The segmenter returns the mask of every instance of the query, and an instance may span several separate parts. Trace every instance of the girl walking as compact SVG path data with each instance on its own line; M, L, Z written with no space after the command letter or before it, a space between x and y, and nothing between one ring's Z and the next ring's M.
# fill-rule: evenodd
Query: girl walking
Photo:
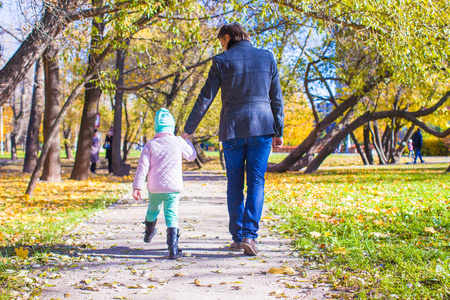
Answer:
M197 154L191 142L180 137L174 135L175 127L175 121L169 110L162 108L156 113L155 122L155 130L156 134L153 139L147 142L141 154L133 183L133 197L137 200L143 199L141 193L145 180L147 177L147 188L149 196L149 203L145 220L145 224L146 228L144 236L144 242L150 243L156 232L157 217L163 204L165 221L167 228L167 243L169 251L169 259L178 259L181 255L181 251L178 247L178 238L180 234L178 223L178 215L179 193L183 190L182 169L182 156L189 161L195 160Z

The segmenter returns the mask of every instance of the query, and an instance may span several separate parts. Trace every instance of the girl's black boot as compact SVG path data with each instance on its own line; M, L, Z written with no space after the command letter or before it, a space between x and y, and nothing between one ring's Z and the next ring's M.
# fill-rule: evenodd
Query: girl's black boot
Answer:
M178 239L180 235L180 232L178 228L171 227L173 228L167 228L167 243L169 251L169 259L177 259L182 256L182 250L178 248Z
M156 226L157 220L156 220L153 222L148 222L146 219L145 221L145 225L146 227L144 237L144 242L146 243L150 243L152 239L156 234Z

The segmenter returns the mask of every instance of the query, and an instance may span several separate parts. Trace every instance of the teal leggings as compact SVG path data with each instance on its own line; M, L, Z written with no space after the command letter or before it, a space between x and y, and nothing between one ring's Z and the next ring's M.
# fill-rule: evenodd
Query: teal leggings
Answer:
M161 208L162 203L164 203L164 213L165 221L167 228L178 228L178 213L179 193L149 193L149 202L146 217L147 222L153 222L156 220Z

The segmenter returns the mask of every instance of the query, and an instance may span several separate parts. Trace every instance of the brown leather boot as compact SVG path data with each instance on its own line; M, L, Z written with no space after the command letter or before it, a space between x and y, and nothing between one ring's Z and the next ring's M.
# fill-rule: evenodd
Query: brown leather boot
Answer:
M254 240L246 237L245 236L240 244L240 245L244 250L244 254L250 256L255 256L257 255L256 244Z

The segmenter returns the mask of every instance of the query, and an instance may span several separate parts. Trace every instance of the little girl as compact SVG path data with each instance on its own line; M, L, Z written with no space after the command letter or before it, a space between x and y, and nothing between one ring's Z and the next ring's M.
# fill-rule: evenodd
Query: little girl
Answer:
M412 139L409 139L408 142L407 147L408 145L409 154L409 158L415 159L414 158L414 152L413 148Z
M156 233L156 226L157 218L162 204L164 204L164 211L165 221L167 228L167 243L169 251L169 259L178 259L181 255L181 249L178 248L178 238L180 234L178 226L178 213L179 193L183 190L182 167L182 156L190 161L194 160L197 154L191 142L180 137L174 135L175 125L175 121L169 110L162 108L156 113L155 122L155 130L156 134L153 139L146 143L140 157L133 184L133 197L137 200L142 199L141 191L147 176L147 188L149 195L149 202L145 222L146 228L143 241L149 244Z

